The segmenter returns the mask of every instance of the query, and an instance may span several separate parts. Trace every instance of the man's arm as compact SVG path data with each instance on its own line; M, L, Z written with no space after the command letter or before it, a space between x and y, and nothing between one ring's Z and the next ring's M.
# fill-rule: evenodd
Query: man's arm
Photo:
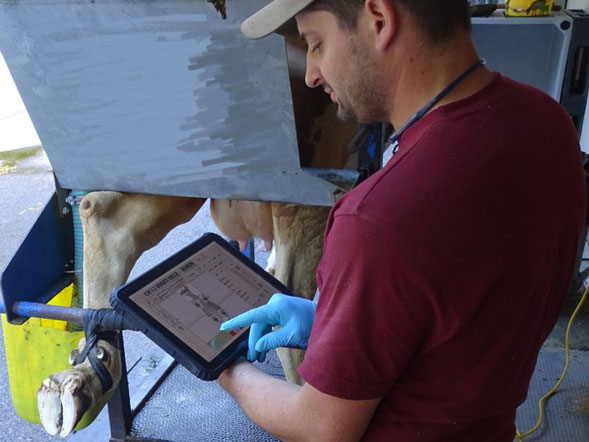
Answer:
M252 421L265 430L284 441L342 442L357 441L361 438L381 399L351 401L342 399L322 393L307 383L302 387L269 376L243 360L236 363L221 374L218 381L235 399Z

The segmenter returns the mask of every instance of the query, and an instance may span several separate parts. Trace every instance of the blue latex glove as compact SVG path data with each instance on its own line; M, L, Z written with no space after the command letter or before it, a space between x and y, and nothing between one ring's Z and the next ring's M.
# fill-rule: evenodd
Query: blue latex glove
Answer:
M249 336L248 360L251 362L255 361L264 362L267 350L279 347L292 347L306 349L315 315L316 302L293 296L277 293L264 305L250 310L222 323L220 329L226 331L251 325ZM277 325L282 327L272 332L272 327Z

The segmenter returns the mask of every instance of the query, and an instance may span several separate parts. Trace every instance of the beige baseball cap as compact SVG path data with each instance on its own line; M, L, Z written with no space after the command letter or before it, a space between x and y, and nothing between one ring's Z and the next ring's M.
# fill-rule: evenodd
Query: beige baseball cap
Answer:
M266 36L274 32L284 25L296 15L309 5L316 0L274 0L266 6L245 20L241 26L241 30L246 37L253 39L258 39Z

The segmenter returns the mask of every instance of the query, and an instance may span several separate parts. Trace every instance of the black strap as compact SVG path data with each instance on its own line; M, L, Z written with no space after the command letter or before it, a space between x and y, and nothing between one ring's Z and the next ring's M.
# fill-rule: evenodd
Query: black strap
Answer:
M429 101L424 107L419 110L397 130L390 136L390 143L393 144L398 141L403 133L411 126L424 116L434 106L452 90L462 81L478 68L486 64L485 59L480 59L475 62L449 84L440 92Z
M99 338L104 340L113 342L117 332L112 330L123 330L125 323L124 314L115 312L110 309L101 309L90 312L84 317L84 329L86 338L86 342L84 347L76 359L73 365L78 365L88 358L93 369L94 369L101 384L103 394L112 388L113 382L112 377L103 362L97 356L97 345Z
M428 112L444 97L462 81L478 68L486 64L485 59L480 59L475 62L449 84L440 92L435 96L424 106L420 109L398 129L390 136L389 143L393 151L393 155L397 152L399 147L398 143L400 138L406 130L424 116ZM360 168L360 173L352 188L354 188L376 171Z

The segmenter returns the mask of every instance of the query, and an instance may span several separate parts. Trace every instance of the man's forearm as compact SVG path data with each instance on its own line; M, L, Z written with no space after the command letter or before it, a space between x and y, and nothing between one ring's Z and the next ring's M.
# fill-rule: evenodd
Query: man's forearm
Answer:
M307 440L304 433L306 426L299 422L303 416L296 408L296 398L302 387L272 377L259 370L248 362L240 361L222 373L218 381L235 399L251 420L265 430L284 441L303 441Z
M267 431L284 441L295 442L356 442L361 439L381 399L357 400L348 400L329 395L318 390L308 383L302 387L268 376L244 360L235 364L220 375L219 382L236 400L252 421Z

